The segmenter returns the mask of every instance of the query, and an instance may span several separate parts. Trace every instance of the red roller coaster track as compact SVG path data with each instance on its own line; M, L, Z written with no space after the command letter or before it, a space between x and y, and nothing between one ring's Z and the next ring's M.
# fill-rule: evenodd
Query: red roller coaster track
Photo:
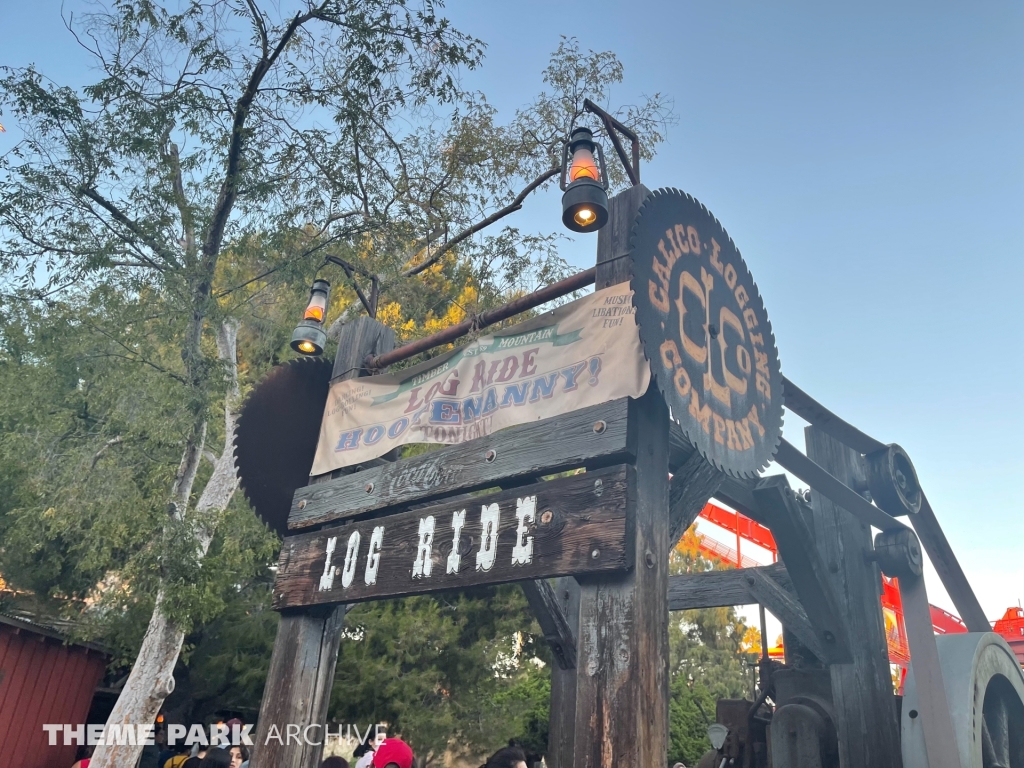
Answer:
M750 567L761 565L757 560L742 554L742 542L747 541L771 553L773 561L777 558L777 547L769 529L740 513L726 509L713 503L708 503L701 512L700 517L735 535L736 549L707 536L700 536L700 549L706 556L737 567ZM910 658L898 580L883 576L883 588L881 600L891 662L905 668ZM1005 638L1024 665L1024 608L1008 608L1002 618L994 623L993 630ZM932 604L930 608L935 634L966 633L967 628L960 618Z

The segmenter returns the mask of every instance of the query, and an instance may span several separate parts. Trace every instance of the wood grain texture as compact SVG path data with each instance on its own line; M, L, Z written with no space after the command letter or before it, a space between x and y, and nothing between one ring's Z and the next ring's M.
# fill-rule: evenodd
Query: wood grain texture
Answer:
M325 723L347 606L336 605L310 611L284 613L280 619L262 700L255 743L250 761L251 768L319 768L323 747L312 744L283 744L279 741L266 739L273 725L284 735L288 724L308 725ZM361 362L369 353L378 354L394 348L394 333L377 321L361 317L342 327L334 370L335 378L349 378L366 374Z
M852 660L850 630L845 618L841 602L832 583L830 569L816 547L814 534L805 518L805 508L795 500L784 475L762 479L752 493L760 509L767 517L782 560L785 564L801 603L817 637L817 643L806 643L798 632L802 643L820 659L830 663L847 663Z
M746 577L750 571L762 571L783 588L793 592L792 582L783 564L777 563L770 565L752 568L707 571L700 573L670 576L668 582L668 609L672 611L702 608L724 607L753 604L759 601L751 595Z
M545 760L549 768L572 768L574 751L576 702L576 687L577 669L553 668L551 674L551 692L550 699L548 749ZM553 580L555 597L578 644L581 590L579 582L571 575Z
M755 568L751 569L743 569L751 596L768 610L788 629L795 634L812 653L819 658L828 658L828 652L824 649L803 608L794 596L789 593L778 583L762 570Z
M566 670L575 669L577 656L575 631L571 627L552 586L546 578L529 581L523 581L521 585L528 602L560 669Z
M900 732L892 686L883 620L879 599L881 585L879 569L869 558L873 550L869 527L816 491L811 490L816 543L828 567L829 577L849 626L856 629L856 642L851 645L853 663L833 664L830 668L839 742L840 762L843 768L901 768ZM808 457L848 487L858 486L861 459L857 453L815 427L808 427L805 432ZM796 581L791 562L786 564Z
M600 290L606 287L629 281L631 277L631 267L629 257L631 232L638 211L649 190L641 184L622 191L609 200L609 221L598 233L597 256L597 268L595 290Z
M622 462L630 459L635 449L628 441L628 398L574 411L545 421L513 427L488 436L392 463L371 468L298 490L293 501L288 527L299 529L363 515L370 512L455 493L492 487L517 478L531 478L585 465L596 466ZM604 421L603 431L595 431L595 424ZM494 460L486 461L489 450L494 452Z
M673 475L669 489L669 541L674 545L691 525L718 488L724 475L708 462L695 450L691 455Z
M366 600L561 575L627 570L633 565L632 540L629 523L633 508L626 489L632 485L632 469L622 465L455 502L441 502L434 506L329 528L284 539L274 591L274 605L278 610L291 607ZM493 562L486 570L477 567L477 554L483 547L483 508L497 504L500 513ZM421 522L433 517L434 535L429 550L429 568L417 575L413 566L418 557ZM368 560L374 529L384 527L374 582L367 584ZM536 496L535 513L522 534L518 533L518 500ZM465 516L458 540L459 563L455 572L447 572L454 543L453 515L464 510ZM513 551L517 542L531 540L532 553L529 562L513 563ZM331 559L332 576L327 569L327 552L332 538L335 542ZM351 558L351 581L345 586L344 573ZM352 558L347 557L350 541L355 542Z
M587 579L581 583L581 606L578 645L576 713L573 768L611 768L619 766L658 766L666 764L668 729L668 615L667 604L669 539L667 507L668 413L659 393L653 387L635 406L635 419L631 419L643 441L636 462L635 511L635 568L628 574Z

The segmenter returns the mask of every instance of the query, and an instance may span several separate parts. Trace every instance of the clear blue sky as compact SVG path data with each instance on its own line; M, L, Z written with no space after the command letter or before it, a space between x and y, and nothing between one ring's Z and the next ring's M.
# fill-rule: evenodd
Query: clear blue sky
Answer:
M642 169L645 185L680 187L704 202L732 235L758 282L775 330L784 373L832 409L883 441L899 442L909 451L940 520L991 618L1024 596L1024 506L1019 485L1024 478L1024 343L1022 339L1024 256L1024 6L1018 2L784 3L742 2L575 2L449 0L446 13L458 26L488 43L486 66L466 79L508 115L541 88L540 73L561 35L576 35L585 48L615 51L625 65L626 82L611 95L613 106L659 90L673 98L678 119L658 157ZM36 63L57 79L80 83L82 58L60 24L58 2L0 0L0 64ZM559 226L557 193L532 199L517 222L525 228L551 230ZM594 236L566 245L565 254L580 267L593 262ZM802 446L801 424L788 415L786 437ZM933 580L928 581L933 602L950 605Z

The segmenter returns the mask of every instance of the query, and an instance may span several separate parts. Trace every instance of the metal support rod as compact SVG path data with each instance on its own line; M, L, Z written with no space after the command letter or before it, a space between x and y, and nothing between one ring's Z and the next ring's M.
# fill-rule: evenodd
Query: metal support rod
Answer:
M594 284L595 280L596 268L592 267L577 274L496 308L484 312L436 333L397 348L391 352L366 359L366 369L378 370L426 351L496 323L560 297Z
M638 186L640 182L640 162L639 139L638 135L611 115L588 99L584 99L584 109L598 116L602 121L609 137L625 169L632 186ZM632 163L627 156L617 133L619 132L631 140L631 147Z

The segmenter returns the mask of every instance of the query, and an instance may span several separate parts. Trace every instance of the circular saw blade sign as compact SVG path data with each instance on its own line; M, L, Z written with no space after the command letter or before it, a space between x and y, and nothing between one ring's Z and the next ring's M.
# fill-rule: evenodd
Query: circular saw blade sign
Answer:
M642 205L632 233L631 246L633 300L643 346L659 389L688 441L717 468L735 477L755 477L774 454L781 436L783 399L779 359L772 330L759 292L735 245L715 217L693 197L672 189L653 192Z

